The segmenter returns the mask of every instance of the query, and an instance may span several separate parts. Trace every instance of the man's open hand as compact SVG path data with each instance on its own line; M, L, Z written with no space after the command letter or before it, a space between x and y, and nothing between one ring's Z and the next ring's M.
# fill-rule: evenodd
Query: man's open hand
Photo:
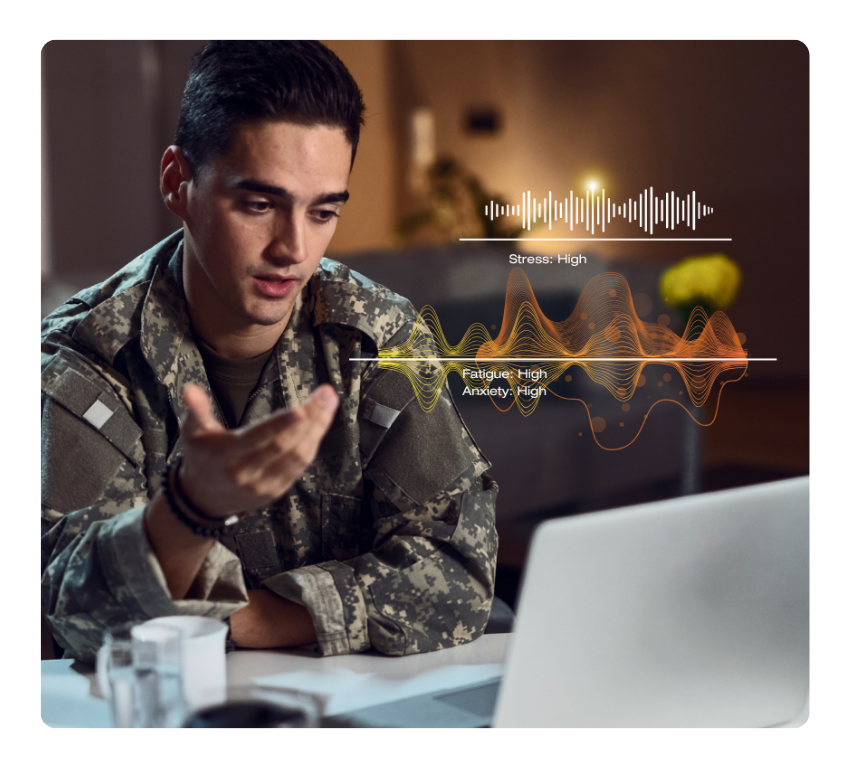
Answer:
M202 511L210 515L225 518L234 513L259 508L283 495L303 473L314 460L321 441L331 424L339 399L331 386L326 383L315 390L305 405L289 411L276 411L262 421L242 428L227 430L213 417L211 400L202 389L195 385L186 385L183 395L188 411L181 430L185 448L179 475L184 494Z

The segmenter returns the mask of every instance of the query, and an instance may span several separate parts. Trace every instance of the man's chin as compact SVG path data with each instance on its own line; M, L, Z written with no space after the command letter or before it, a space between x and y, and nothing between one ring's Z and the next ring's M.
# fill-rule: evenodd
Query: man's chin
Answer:
M291 301L280 301L272 303L270 301L271 306L253 306L247 309L246 314L250 322L255 325L269 327L281 324L285 324L292 312L295 303L294 299Z
M278 313L274 315L271 315L267 313L250 313L248 316L251 323L258 326L271 327L281 324L288 319L289 313Z

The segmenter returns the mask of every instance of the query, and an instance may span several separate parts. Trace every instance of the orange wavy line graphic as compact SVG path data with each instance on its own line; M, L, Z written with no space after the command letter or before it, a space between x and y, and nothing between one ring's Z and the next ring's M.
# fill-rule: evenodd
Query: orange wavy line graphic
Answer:
M524 417L534 412L544 394L552 394L561 399L582 402L590 419L595 442L607 450L619 450L632 444L637 436L625 445L609 449L599 443L588 404L581 398L558 395L551 387L574 366L583 370L593 382L604 387L618 402L627 403L645 381L643 371L649 364L672 367L683 379L687 397L696 409L704 406L715 383L719 382L717 404L713 418L705 424L690 413L696 422L708 427L716 419L721 388L745 375L748 366L747 355L729 318L720 310L709 317L699 306L692 313L681 336L664 325L642 321L637 314L627 280L617 273L604 273L593 278L584 288L571 315L558 323L544 316L524 271L516 267L509 276L501 328L494 340L482 324L474 323L456 346L449 345L433 307L425 306L418 315L409 338L398 346L379 350L379 367L397 370L409 378L421 408L427 412L434 408L448 374L454 370L476 393L487 392L496 407L506 413L515 403ZM495 384L510 389L513 398L506 408L501 407L490 391ZM656 400L644 416L638 435L651 410L660 402L673 402L690 411L684 404L674 399ZM733 371L741 371L735 380L723 375Z

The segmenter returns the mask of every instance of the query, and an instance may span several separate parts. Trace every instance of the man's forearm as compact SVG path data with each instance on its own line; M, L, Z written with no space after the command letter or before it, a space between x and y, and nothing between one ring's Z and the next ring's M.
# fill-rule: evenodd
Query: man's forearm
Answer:
M145 531L165 577L172 599L177 600L185 598L205 559L214 545L214 540L192 533L171 511L161 490L158 490L145 509L144 523Z
M190 589L205 559L214 545L213 539L194 534L172 513L162 492L158 490L145 509L145 530L166 580L172 599L179 600L191 596ZM294 646L316 641L317 637L309 611L303 606L281 597L268 589L248 590L249 605L231 615L231 635L235 645L246 648L270 648Z
M245 648L270 648L294 646L316 641L317 637L309 611L303 606L281 597L267 589L248 590L249 605L233 614L230 619L231 627L231 637L236 645Z

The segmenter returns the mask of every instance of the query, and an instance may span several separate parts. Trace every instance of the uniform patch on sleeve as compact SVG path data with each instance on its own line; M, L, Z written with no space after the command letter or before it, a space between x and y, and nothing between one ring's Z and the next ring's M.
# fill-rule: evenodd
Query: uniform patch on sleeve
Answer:
M433 411L425 414L415 401L401 413L375 453L368 474L392 499L397 488L416 504L422 504L454 480L474 463L479 456L472 443L465 438L466 431L448 398L441 397ZM387 478L393 483L387 485Z
M85 412L82 417L99 430L112 415L115 412L99 400L96 400Z
M121 453L138 467L143 460L143 450L140 440L142 430L115 395L73 367L65 367L61 374L56 378L54 371L47 371L42 380L42 389L45 394L72 414L85 422L97 431ZM61 363L69 362L62 358Z
M401 411L387 407L370 399L366 399L361 413L363 418L383 428L388 429L399 415Z
M118 450L97 431L55 401L46 398L42 416L42 467L41 488L43 505L63 513L86 507L107 496L125 458Z
M358 418L360 433L360 448L362 465L367 465L390 428L407 406L415 397L413 389L406 377L393 371L387 371L381 373L374 384L364 393Z

